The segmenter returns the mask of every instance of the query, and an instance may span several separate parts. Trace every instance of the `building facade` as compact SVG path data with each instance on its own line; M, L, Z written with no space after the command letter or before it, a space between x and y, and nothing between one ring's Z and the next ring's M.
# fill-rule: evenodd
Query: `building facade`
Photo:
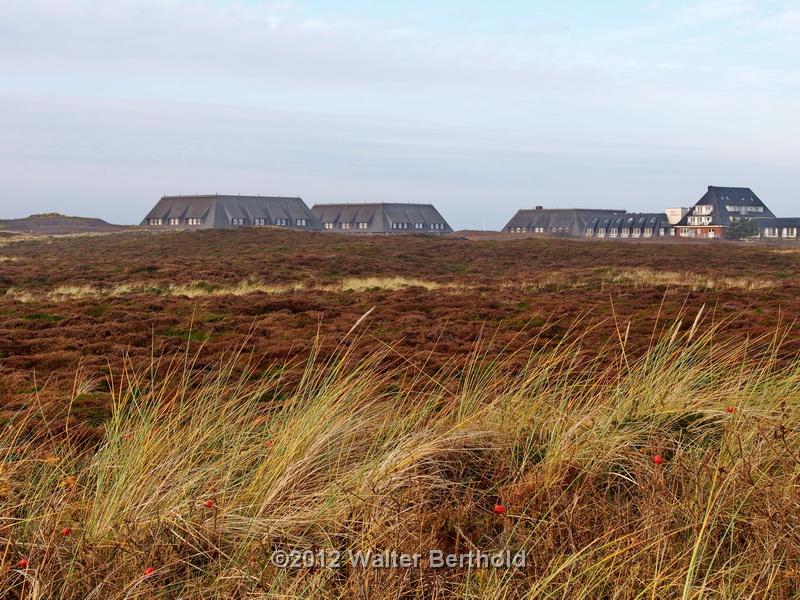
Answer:
M442 234L452 232L451 228L435 207L429 204L377 203L366 203L362 204L317 204L311 209L325 231L348 233L381 233L385 234L414 233Z
M624 213L626 214L599 218L590 222L584 233L585 237L591 237L603 239L647 239L671 237L673 233L673 228L666 213Z
M300 197L279 197L204 195L202 196L163 196L156 205L146 216L140 225L153 229L227 229L239 227L261 227L272 226L306 230L321 230L320 222Z
M538 206L532 209L523 209L518 211L504 227L503 232L521 234L530 233L578 237L584 235L593 222L601 219L624 215L625 210L573 209L548 209Z
M751 219L757 222L762 219L774 219L775 215L770 210L750 188L719 187L709 186L706 193L675 226L677 236L681 238L691 238L724 239L729 228L736 223L746 219Z

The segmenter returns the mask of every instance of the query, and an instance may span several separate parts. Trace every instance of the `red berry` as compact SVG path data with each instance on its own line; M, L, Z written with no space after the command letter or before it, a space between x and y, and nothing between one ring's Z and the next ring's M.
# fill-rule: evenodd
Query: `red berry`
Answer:
M23 557L18 561L17 566L20 569L25 569L29 566L29 562L27 557Z
M155 571L156 570L152 567L148 566L144 571L144 575L145 577L149 577L153 575Z
M728 406L726 410L727 410L727 412L731 414L735 413L736 408L732 406Z
M496 504L493 509L494 513L498 515L504 515L506 511L506 508L501 504Z
M205 508L210 509L214 507L214 501L209 499L204 502L203 505Z
M266 441L266 445L268 448L272 448L274 445L274 441L272 440L268 440Z
M655 454L652 459L653 463L657 465L661 465L663 463L663 459L661 455L659 454Z
M61 530L62 536L67 537L71 536L72 534L72 532L70 528L66 527Z

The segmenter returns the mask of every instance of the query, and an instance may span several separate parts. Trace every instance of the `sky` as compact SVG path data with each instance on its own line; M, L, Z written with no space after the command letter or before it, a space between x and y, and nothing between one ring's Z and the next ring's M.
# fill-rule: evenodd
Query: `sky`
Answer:
M0 0L0 219L45 212L98 217L117 223L138 223L161 195L201 193L299 195L308 202L434 202L455 229L501 228L517 209L532 206L618 208L644 212L694 204L710 185L751 187L778 216L800 216L800 193L795 182L800 166L800 2L774 0L528 0L280 1L242 0Z

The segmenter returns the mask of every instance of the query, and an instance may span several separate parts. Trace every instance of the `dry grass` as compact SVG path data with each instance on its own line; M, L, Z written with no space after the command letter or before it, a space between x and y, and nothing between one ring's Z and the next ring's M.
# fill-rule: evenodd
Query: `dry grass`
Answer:
M688 287L696 291L701 290L714 290L739 289L751 291L767 289L775 287L777 283L771 280L742 277L710 276L685 272L659 271L648 269L632 269L616 272L610 277L613 283L630 284L641 287L665 286Z
M644 358L631 364L622 349L588 364L575 363L580 339L533 354L526 368L509 372L502 358L477 350L470 365L432 379L411 367L387 369L380 353L356 362L350 353L358 342L344 343L338 359L323 367L309 367L299 386L287 387L278 370L233 369L242 359L235 355L211 370L192 375L190 357L140 373L129 372L113 382L113 412L100 447L87 449L58 411L31 398L32 410L0 429L0 530L5 568L0 580L0 596L8 598L489 598L790 598L800 593L797 566L800 562L800 364L777 365L777 344L720 346L712 330L701 336L696 324L686 333L677 324ZM376 550L469 552L527 549L529 565L524 570L410 569L278 569L269 563L275 549ZM34 414L52 424L47 431L28 427ZM492 511L498 502L507 509L502 517ZM92 387L76 384L76 396Z
M309 285L303 282L284 285L273 285L258 281L246 280L233 285L215 285L203 282L194 282L190 284L166 284L158 282L121 284L111 287L100 287L88 285L75 285L59 286L50 290L40 292L32 289L11 288L6 291L6 296L17 301L27 303L38 301L58 302L71 299L120 297L138 294L193 298L235 296L244 296L252 294L278 295L307 290L317 290L334 293L351 292L360 292L372 290L397 290L406 288L419 287L429 290L447 288L455 291L465 286L447 286L434 282L411 278L392 277L388 278L376 277L367 278L348 278L334 284Z

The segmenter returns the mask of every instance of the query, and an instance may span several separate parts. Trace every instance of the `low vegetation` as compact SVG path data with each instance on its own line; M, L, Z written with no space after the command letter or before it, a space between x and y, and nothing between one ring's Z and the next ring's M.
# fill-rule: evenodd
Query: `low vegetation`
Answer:
M693 290L723 290L727 289L760 290L772 288L776 285L775 281L759 278L720 276L698 274L687 272L662 271L640 268L615 272L610 281L617 283L629 283L640 287L665 286L687 287Z
M273 295L315 290L337 293L350 291L355 292L370 290L396 290L415 287L431 290L446 287L435 282L412 278L394 277L369 277L367 278L347 278L335 283L325 284L309 284L301 282L287 285L275 285L255 280L247 280L231 285L218 285L206 282L194 282L187 284L180 284L159 282L145 283L128 283L105 288L86 285L64 285L45 291L11 288L6 291L6 297L28 304L37 300L55 302L71 299L92 298L114 298L139 294L148 295L194 298L234 296L244 296L255 293Z
M433 376L412 361L390 362L391 349L356 358L361 341L352 331L332 359L319 362L312 353L300 381L286 381L284 369L266 368L240 354L230 355L213 368L195 369L191 354L156 360L145 370L128 369L109 383L114 402L99 444L89 444L79 435L69 408L100 384L79 372L68 401L45 402L39 390L30 394L28 406L0 430L0 534L3 565L0 596L10 598L403 598L787 598L800 594L800 363L782 358L779 337L720 344L715 329L698 319L671 327L638 359L627 352L626 331L618 331L605 350L586 359L581 349L585 337L572 334L530 353L521 369L516 366L520 354L502 356L477 343L467 365L454 364ZM511 569L364 569L278 569L269 559L279 549L412 552L527 551L527 567Z

